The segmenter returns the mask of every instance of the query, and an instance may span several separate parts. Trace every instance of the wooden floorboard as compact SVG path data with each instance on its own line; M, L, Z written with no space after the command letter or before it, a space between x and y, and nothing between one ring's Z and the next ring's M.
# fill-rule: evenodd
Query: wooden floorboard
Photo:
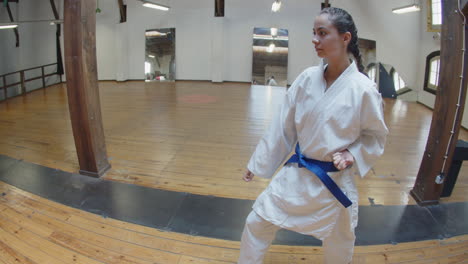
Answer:
M138 82L100 82L100 90L103 122L108 154L112 168L103 178L110 180L175 191L232 198L255 199L268 184L268 180L256 178L253 182L245 183L241 179L246 163L282 100L284 88L257 86L235 83L214 84L209 82L185 82L150 83ZM69 117L65 85L61 84L27 94L0 103L0 154L53 168L75 173L79 170ZM357 179L361 204L403 205L416 203L408 194L416 178L429 131L432 111L423 105L399 100L386 100L385 118L390 131L384 155L364 179ZM468 163L464 163L452 197L441 199L446 202L468 201ZM468 131L462 130L459 137L468 141Z
M7 263L149 263L185 264L190 263L202 264L209 263L235 263L239 253L239 242L215 239L169 232L107 218L59 204L26 192L7 184L0 182L0 252L0 260ZM359 246L355 249L353 264L410 263L466 263L468 248L468 235L442 240L434 240L387 245ZM321 247L273 245L266 257L265 263L322 263L323 252Z

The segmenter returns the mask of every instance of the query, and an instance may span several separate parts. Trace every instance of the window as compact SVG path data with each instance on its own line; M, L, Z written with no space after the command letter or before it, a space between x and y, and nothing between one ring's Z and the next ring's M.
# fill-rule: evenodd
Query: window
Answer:
M440 64L440 57L436 58L433 58L430 63L429 79L429 83L428 85L432 88L436 89L438 85L439 74Z
M151 72L151 64L149 62L145 62L145 74L147 74Z
M427 27L427 31L432 32L440 32L441 28L442 20L442 1L440 0L428 0L428 8Z
M405 93L410 92L411 90L406 84L402 77L401 76L396 70L394 67L391 67L391 69L389 73L390 78L392 78L394 89L397 95L401 95Z
M438 88L439 83L440 67L440 51L435 51L428 55L426 59L426 69L425 73L424 90L425 90L431 93L436 94L436 92Z
M405 87L405 83L401 77L398 73L399 72L393 71L393 78L395 90L397 92Z
M375 82L376 82L376 68L375 64L372 64L368 66L367 74L368 74L369 79L370 79Z

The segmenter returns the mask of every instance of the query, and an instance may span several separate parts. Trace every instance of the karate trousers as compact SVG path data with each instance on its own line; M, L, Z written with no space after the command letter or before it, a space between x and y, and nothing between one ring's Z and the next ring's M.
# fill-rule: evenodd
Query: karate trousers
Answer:
M265 255L271 243L275 237L276 232L281 228L265 220L253 211L247 217L241 240L240 254L238 264L262 264ZM346 218L350 216L342 214L339 217L337 224L328 237L323 240L324 262L326 264L346 264L351 263L354 247L355 238L354 231L344 227L349 225L341 225L341 221L350 221Z

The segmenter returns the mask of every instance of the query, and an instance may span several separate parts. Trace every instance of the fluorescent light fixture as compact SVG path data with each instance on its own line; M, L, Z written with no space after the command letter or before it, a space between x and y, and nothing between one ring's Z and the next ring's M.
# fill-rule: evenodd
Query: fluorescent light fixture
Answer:
M281 6L281 1L277 0L275 0L275 1L272 5L272 9L270 9L274 12L278 12L280 10Z
M17 28L18 26L18 24L9 24L7 25L0 25L0 29L8 29Z
M148 55L148 57L152 58L156 58L155 57L154 55Z
M273 40L288 40L288 36L278 36L274 37L270 35L262 35L254 34L253 37L255 39Z
M167 36L168 33L162 33L158 31L146 31L145 36L152 37L156 37Z
M21 21L17 21L6 23L0 23L0 29L4 29L15 28L19 26L20 24L35 23L48 23L51 25L62 24L63 22L63 20L52 20L48 19L50 20L31 20Z
M143 2L143 6L150 8L157 9L165 11L167 11L170 9L168 8L170 7L159 4L157 4L149 2Z
M411 12L420 11L420 6L416 4L412 4L412 5L405 6L392 9L392 12L397 14L401 14Z

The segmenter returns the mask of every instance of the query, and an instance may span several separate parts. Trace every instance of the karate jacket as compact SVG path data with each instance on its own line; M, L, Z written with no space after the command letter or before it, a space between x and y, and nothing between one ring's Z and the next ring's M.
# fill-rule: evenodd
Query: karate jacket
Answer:
M319 65L309 68L302 72L287 91L279 114L274 117L268 130L258 144L246 167L257 176L270 179L280 166L282 167L266 189L259 196L253 206L253 210L263 218L278 226L307 235L312 235L321 240L328 236L336 224L339 214L346 210L350 220L340 224L353 230L357 226L358 206L358 195L354 177L355 172L363 177L370 169L378 157L382 155L388 131L384 121L382 99L376 88L376 84L358 70L354 62L327 89L324 72L326 66L323 61ZM308 158L324 161L332 161L332 153L346 149L354 156L355 162L352 168L337 172L328 173L353 203L350 207L344 208L323 184L317 176L305 168L299 168L296 162L283 166L286 159L293 150L298 141L303 155Z

